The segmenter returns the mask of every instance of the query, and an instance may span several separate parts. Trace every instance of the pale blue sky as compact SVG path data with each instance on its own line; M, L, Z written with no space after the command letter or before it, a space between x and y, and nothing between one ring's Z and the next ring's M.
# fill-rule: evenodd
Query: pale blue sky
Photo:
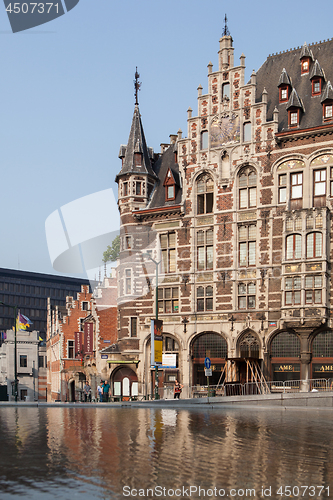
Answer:
M319 9L313 1L270 2L258 0L246 1L150 0L80 0L78 6L65 15L47 24L25 32L12 34L4 6L0 12L1 80L0 109L2 238L0 267L18 268L18 259L22 270L53 273L46 244L44 224L47 217L58 208L79 198L111 187L115 189L114 177L120 168L119 145L127 142L134 106L133 77L137 65L142 85L139 100L143 124L148 145L159 151L161 142L168 142L170 134L181 128L186 136L186 111L189 106L197 113L197 86L202 83L204 93L207 89L207 64L211 61L217 68L217 54L226 12L229 20L228 26L234 41L236 65L242 52L246 55L247 79L253 68L257 70L269 54L333 37L332 20L333 6L331 1L321 0Z

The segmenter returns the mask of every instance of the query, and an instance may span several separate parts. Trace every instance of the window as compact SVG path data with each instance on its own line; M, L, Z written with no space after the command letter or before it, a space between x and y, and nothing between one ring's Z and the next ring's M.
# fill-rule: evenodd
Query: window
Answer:
M197 288L197 310L198 312L207 311L212 311L213 309L213 287L211 286L201 286Z
M137 317L131 317L130 320L130 336L133 337L137 337Z
M141 195L141 182L136 181L136 195Z
M286 258L287 260L291 260L300 259L301 257L301 235L297 234L292 234L286 237Z
M230 83L224 83L222 86L222 99L226 98L229 99L230 99Z
M289 126L297 126L299 122L299 114L298 110L294 111L289 111Z
M278 202L281 203L285 203L286 201L286 188L287 178L287 174L281 174L283 175L279 175L278 181L279 183Z
M309 71L309 60L308 58L301 60L301 72L302 74L310 72Z
M307 235L306 240L306 257L309 258L317 258L322 256L322 234L318 232L312 232Z
M321 169L323 170L315 170L314 173L314 196L321 196L326 195L326 169Z
M255 266L256 262L256 224L252 224L248 226L241 226L238 228L239 244L239 265L242 267Z
M131 249L132 247L132 237L130 236L126 236L125 239L125 249Z
M74 341L72 340L68 340L68 357L69 359L73 359L75 358L74 353Z
M203 131L201 134L201 149L208 149L208 131Z
M209 270L213 269L213 239L214 241L213 233L213 229L209 229L206 231L199 231L197 234L197 266L198 270Z
M256 299L256 287L255 283L250 283L246 284L241 282L238 286L238 309L255 309Z
M213 213L213 198L214 184L212 179L208 176L203 176L198 180L197 185L197 214Z
M128 182L124 182L123 185L123 196L127 196L128 194Z
M302 199L302 184L303 174L301 173L293 173L295 174L291 174L291 199Z
M88 311L88 302L82 302L82 310L87 311Z
M38 367L40 368L44 368L44 356L38 356Z
M248 142L251 141L251 123L249 122L245 123L244 122L243 129L243 140L244 142Z
M288 93L288 87L286 84L285 86L281 86L279 89L279 102L284 102L288 101L289 96Z
M131 269L126 269L125 272L125 293L126 295L130 295L131 293Z
M27 389L21 389L20 392L20 399L21 401L25 401L27 397L28 393Z
M245 168L240 171L239 176L239 208L242 209L256 207L256 190L257 178L255 170L250 168Z
M167 200L170 200L175 198L175 186L173 185L169 186L167 186Z
M321 79L316 79L312 80L312 95L317 95L321 93Z
M296 276L294 277L289 277L285 279L285 304L288 305L296 305L301 303L301 278L300 276Z
M324 105L324 118L327 119L331 119L333 115L333 105L331 104L328 104Z
M174 288L158 288L158 307L159 313L167 313L165 314L174 313L179 313L179 291L176 287Z
M20 355L20 367L24 368L27 367L27 355Z
M322 302L322 276L318 275L310 275L305 277L305 300L306 304L311 304L313 303L318 304Z
M176 252L175 248L176 238L175 232L171 232L169 233L160 235L161 252L162 256L162 261L163 269L164 273L172 273L176 272Z
M293 219L291 218L287 218L286 221L286 231L292 231L293 229Z

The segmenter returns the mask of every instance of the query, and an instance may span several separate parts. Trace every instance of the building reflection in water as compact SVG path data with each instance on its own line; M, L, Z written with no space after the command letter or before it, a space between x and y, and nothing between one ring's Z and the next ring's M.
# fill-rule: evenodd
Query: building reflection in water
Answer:
M173 488L197 486L204 488L255 488L258 493L262 486L272 487L272 492L285 485L320 485L333 487L332 424L331 412L268 410L196 410L108 408L4 408L0 409L1 442L0 453L0 498L7 498L19 494L27 498L37 498L37 492L44 498L72 499L73 488L83 498L103 498L122 498L123 486L140 489L153 488L157 485Z

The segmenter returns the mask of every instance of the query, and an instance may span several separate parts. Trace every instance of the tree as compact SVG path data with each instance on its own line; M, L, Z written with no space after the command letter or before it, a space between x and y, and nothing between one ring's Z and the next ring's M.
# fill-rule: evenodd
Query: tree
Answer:
M112 242L111 246L109 245L108 244L107 249L103 254L103 262L105 263L110 262L108 261L114 262L118 259L120 251L120 237L121 236L117 235Z

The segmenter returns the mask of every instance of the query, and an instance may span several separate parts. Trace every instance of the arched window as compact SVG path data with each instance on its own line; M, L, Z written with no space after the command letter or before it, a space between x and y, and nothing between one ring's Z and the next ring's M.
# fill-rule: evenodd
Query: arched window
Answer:
M306 257L309 258L317 258L322 256L322 234L319 232L313 232L308 234L307 233L306 242Z
M207 175L203 175L198 179L197 184L197 214L213 213L213 200L214 196L213 194L214 188L214 183L212 178Z
M290 333L286 332L282 332L277 335L273 338L271 345L271 357L286 358L291 357L296 358L300 356L300 341L297 335Z
M201 335L193 341L192 351L192 355L194 359L203 358L207 356L211 358L227 358L227 343L225 339L221 335L214 333L207 333L202 335Z
M297 234L292 234L286 237L286 258L287 260L291 260L300 259L301 257L301 235Z
M241 170L239 174L238 180L239 188L239 208L242 209L256 207L257 203L257 192L256 188L257 182L257 175L255 170L250 167L246 167Z
M257 339L254 335L249 332L242 338L239 345L240 351L240 357L243 358L259 358L259 343Z
M329 357L333 357L333 331L326 331L318 334L314 339L312 345L312 353L313 357L321 357L325 358Z

